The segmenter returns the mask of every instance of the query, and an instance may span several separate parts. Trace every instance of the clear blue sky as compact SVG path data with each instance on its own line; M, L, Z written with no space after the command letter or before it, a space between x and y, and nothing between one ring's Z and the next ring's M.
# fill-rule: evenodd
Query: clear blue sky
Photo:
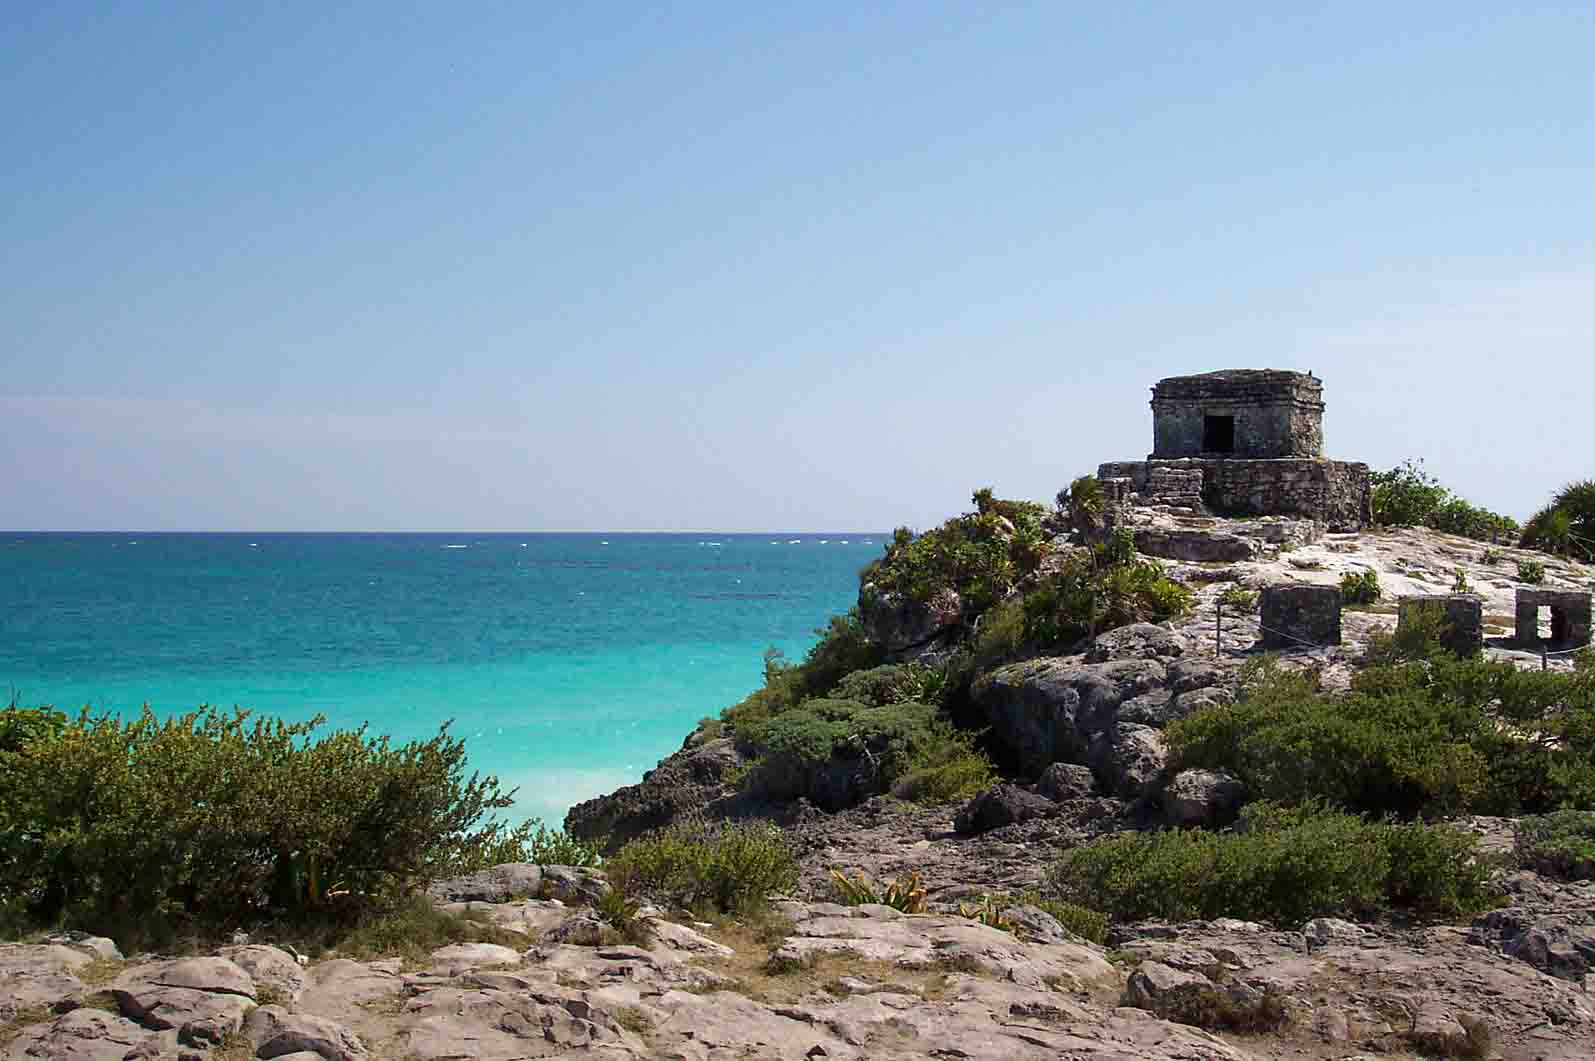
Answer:
M1160 376L1225 367L1310 368L1326 381L1328 452L1386 467L1412 454L1473 500L1522 516L1567 479L1595 474L1595 10L1587 4L1233 4L761 5L10 4L0 21L0 526L12 529L870 529L928 524L964 507L975 485L1041 500L1100 460L1142 457L1151 445L1147 387Z

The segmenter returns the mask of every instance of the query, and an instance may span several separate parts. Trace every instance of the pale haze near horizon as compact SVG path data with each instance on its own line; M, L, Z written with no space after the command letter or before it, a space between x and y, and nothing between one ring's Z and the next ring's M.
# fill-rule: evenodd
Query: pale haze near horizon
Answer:
M1326 455L1388 467L1412 455L1470 500L1522 518L1568 479L1590 476L1595 273L1595 13L1578 5L1348 4L1306 14L1267 5L802 6L784 14L724 3L679 9L357 4L329 11L317 5L9 9L0 19L0 200L5 232L0 272L0 528L15 530L836 530L928 525L966 507L973 487L1042 500L1103 460L1144 457L1152 442L1148 387L1159 377L1231 367L1310 369L1326 382Z

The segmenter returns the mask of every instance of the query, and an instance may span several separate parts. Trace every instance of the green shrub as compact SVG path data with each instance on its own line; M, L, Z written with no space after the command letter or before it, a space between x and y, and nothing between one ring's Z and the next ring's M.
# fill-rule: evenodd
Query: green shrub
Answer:
M1235 832L1169 831L1125 835L1090 843L1065 853L1048 874L1048 888L1062 898L1106 911L1119 920L1163 919L1177 921L1230 917L1290 924L1325 915L1360 915L1395 906L1425 917L1455 918L1477 913L1496 904L1487 866L1477 856L1474 838L1448 827L1382 825L1313 805L1286 809L1270 803L1247 806Z
M1259 594L1240 585L1230 585L1219 596L1219 602L1224 608L1233 612L1244 613L1256 613L1259 603Z
M927 737L914 742L901 775L892 786L892 795L924 805L933 805L968 799L996 783L999 779L992 761L976 745L975 735L955 728L947 721L939 719L932 723Z
M1524 583L1534 585L1542 584L1545 580L1546 570L1544 564L1538 561L1519 561L1517 565L1517 574L1518 580Z
M1369 569L1361 572L1346 572L1342 577L1340 585L1343 601L1349 605L1365 605L1377 602L1382 596L1382 589L1380 585L1377 570Z
M740 913L763 908L772 893L788 892L797 885L798 875L797 860L783 831L771 823L730 823L717 827L681 825L627 843L605 866L612 886L628 895L647 894L691 910Z
M1571 880L1595 880L1595 812L1570 810L1520 819L1516 827L1515 849L1520 865L1541 874Z
M905 797L931 802L954 798L988 782L993 775L990 762L974 747L972 738L956 731L932 705L902 702L876 707L850 700L817 699L746 730L743 737L759 761L743 781L747 788L769 799L807 798L828 809L839 809L902 784Z
M924 603L946 590L956 591L963 602L966 617L971 619L1005 597L1021 578L1036 572L1049 547L1040 525L1047 509L1037 503L996 499L988 488L974 492L975 512L950 519L938 527L918 535L899 527L883 556L863 570L860 580Z
M1408 459L1389 471L1372 473L1370 477L1373 522L1382 526L1425 526L1429 519L1447 499L1449 491L1423 470L1421 459Z
M206 708L165 720L147 710L129 719L13 708L0 712L0 890L38 919L87 928L132 926L157 917L215 929L251 918L302 915L322 905L335 888L376 903L424 880L475 869L518 850L532 835L530 824L514 830L491 817L513 801L492 776L466 775L464 746L443 728L436 737L399 746L358 729L319 733L321 718L295 724Z
M1075 479L1067 490L1059 494L1059 507L1066 507L1073 525L1078 529L1087 529L1095 526L1101 518L1105 509L1105 497L1100 481L1093 475L1088 474Z
M517 842L513 834L508 838L514 847L507 845L504 851L491 853L483 861L490 865L512 862L525 862L543 865L560 865L576 867L589 867L598 865L601 860L599 845L575 838L562 829L553 830L540 821L534 820L520 827L518 832L526 834ZM499 857L500 853L512 857Z
M1040 580L1038 587L1023 598L1024 641L1040 646L1067 644L1097 632L1137 622L1160 622L1188 615L1195 603L1190 589L1168 578L1158 563L1136 559L1132 538L1126 532L1114 535L1089 561L1077 556Z
M1595 480L1584 480L1568 484L1554 496L1549 504L1536 513L1523 528L1521 538L1523 546L1587 560L1595 559Z
M883 665L845 675L830 694L837 699L853 700L877 707L909 702L938 703L941 697L946 683L945 672L917 663Z
M1442 815L1467 812L1504 814L1572 806L1595 806L1595 667L1584 666L1572 674L1519 671L1509 663L1457 659L1439 652L1421 663L1378 664L1358 673L1348 694L1328 695L1315 688L1311 679L1266 659L1251 663L1242 673L1242 695L1236 702L1204 708L1164 730L1176 766L1224 769L1237 774L1256 797L1292 803L1320 798L1365 814Z
M1373 522L1383 526L1422 526L1487 542L1515 540L1519 534L1518 524L1509 517L1477 507L1458 497L1423 470L1422 461L1409 459L1390 471L1373 473L1370 477Z
M1449 623L1442 605L1431 602L1416 602L1405 605L1395 632L1374 631L1368 636L1365 662L1372 664L1389 664L1427 660L1442 652L1442 643L1449 630Z

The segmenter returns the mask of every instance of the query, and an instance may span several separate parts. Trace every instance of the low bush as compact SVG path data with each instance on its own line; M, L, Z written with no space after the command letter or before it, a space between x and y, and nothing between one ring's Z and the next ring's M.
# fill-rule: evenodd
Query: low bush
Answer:
M901 776L892 784L891 792L895 797L928 806L966 800L995 784L999 778L991 759L976 745L976 734L958 730L949 722L939 719L933 723L927 739L916 742L910 751Z
M1093 475L1088 474L1074 479L1067 491L1060 491L1057 499L1060 509L1066 510L1075 529L1080 530L1095 528L1105 511L1105 495L1100 481Z
M642 905L637 898L618 888L611 887L593 905L594 916L609 926L625 940L633 945L646 946L650 941L652 933L649 923L637 917Z
M1346 695L1325 694L1306 676L1266 658L1249 664L1242 674L1242 696L1234 703L1207 707L1165 729L1172 759L1180 767L1223 769L1238 775L1256 797L1290 803L1321 799L1350 810L1376 815L1433 816L1468 812L1506 814L1571 807L1595 807L1595 665L1581 665L1573 674L1519 670L1508 663L1456 659L1440 652L1421 662L1377 664L1359 673Z
M1422 526L1487 542L1514 541L1520 533L1519 525L1509 517L1475 506L1454 494L1422 469L1422 461L1409 459L1391 470L1371 474L1371 499L1373 522L1383 526Z
M1286 809L1272 803L1247 806L1235 832L1169 831L1125 835L1090 843L1065 853L1049 872L1048 889L1064 899L1106 911L1119 920L1165 919L1175 921L1229 917L1293 924L1324 915L1356 916L1394 907L1425 917L1457 918L1492 908L1498 899L1488 883L1489 869L1477 855L1475 838L1447 827L1373 823L1314 804Z
M1137 622L1159 622L1184 616L1193 609L1194 597L1188 588L1168 578L1158 563L1138 559L1130 533L1120 530L1089 559L1077 556L1040 580L1039 585L1023 598L1024 641L1041 647L1072 643L1100 631Z
M1259 594L1255 591L1247 589L1239 585L1231 585L1222 592L1218 599L1223 608L1232 612L1245 614L1257 612L1259 604Z
M875 707L856 701L824 698L807 701L802 706L745 729L741 735L758 762L743 778L744 787L764 797L774 799L806 798L833 811L904 784L906 795L928 801L955 798L992 777L990 762L975 748L971 737L954 729L933 706L916 703L896 703Z
M836 699L852 700L876 707L909 702L938 703L946 685L945 672L919 663L881 665L847 674L830 693Z
M1395 632L1373 631L1368 635L1364 662L1370 664L1390 664L1428 660L1442 651L1442 642L1449 629L1449 622L1441 605L1430 602L1418 602L1406 605Z
M244 921L308 916L338 890L379 906L420 882L518 858L537 834L532 822L512 829L492 816L513 802L494 777L466 773L465 746L443 727L433 739L398 745L360 729L321 733L322 719L293 723L206 708L163 720L147 710L128 719L13 707L0 712L0 892L31 918L116 935L165 918L186 932L220 931Z
M1342 576L1340 587L1344 603L1350 605L1367 605L1377 602L1382 596L1377 570L1369 569L1361 572L1347 572Z
M1047 551L1047 540L1040 526L1047 509L1037 503L997 499L988 487L974 492L975 512L955 517L938 527L917 535L906 528L897 529L883 556L861 572L861 580L916 601L928 601L947 589L959 594L969 619L1004 598L1021 579L1037 570Z
M1516 825L1515 849L1520 865L1544 875L1570 880L1595 880L1595 812L1570 810L1522 818Z
M1517 565L1517 575L1518 581L1532 585L1538 585L1544 583L1546 572L1545 565L1538 561L1519 561Z
M597 866L601 860L599 845L578 839L561 829L551 829L541 822L535 820L523 828L524 838L507 837L507 842L501 850L489 853L483 861L490 865L512 862L525 862L543 865L560 865L578 867Z
M645 894L696 912L742 913L763 908L770 894L790 891L798 881L797 861L784 832L772 823L728 823L718 827L681 825L627 843L605 865L612 886L628 895Z

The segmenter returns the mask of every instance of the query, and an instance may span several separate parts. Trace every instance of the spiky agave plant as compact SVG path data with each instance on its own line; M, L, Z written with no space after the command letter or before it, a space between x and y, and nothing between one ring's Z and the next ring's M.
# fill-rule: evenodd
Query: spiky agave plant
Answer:
M845 905L877 904L889 906L904 913L923 913L926 908L926 891L917 871L904 876L883 882L885 886L879 886L860 871L851 879L839 870L833 869L830 874L834 891L839 902Z

